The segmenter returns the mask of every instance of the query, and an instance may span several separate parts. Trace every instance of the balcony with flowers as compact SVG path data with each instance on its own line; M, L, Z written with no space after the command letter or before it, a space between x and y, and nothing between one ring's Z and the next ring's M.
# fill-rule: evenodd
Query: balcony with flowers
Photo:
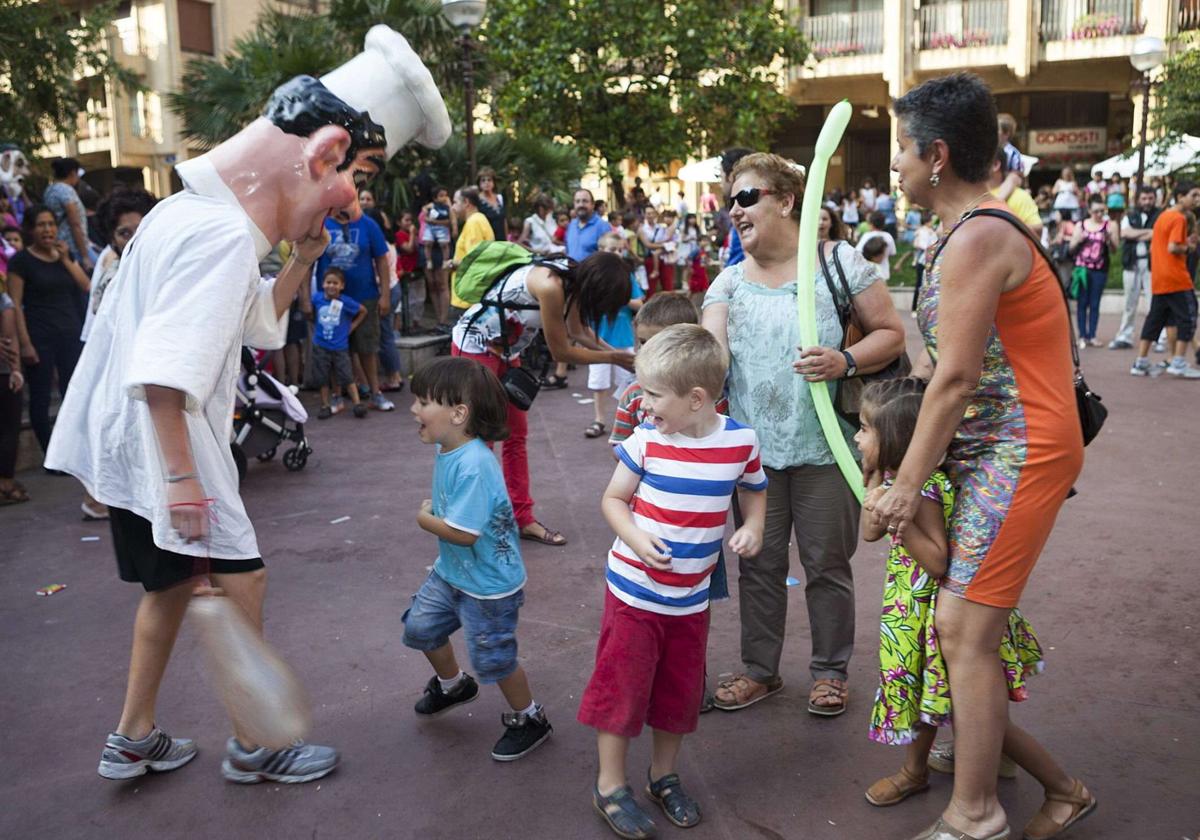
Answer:
M917 66L919 71L932 71L967 66L978 67L1003 65L1007 58L1009 0L923 0L917 11Z
M1135 39L1145 31L1146 21L1141 8L1141 0L1041 0L1039 30L1040 38L1046 61L1128 57Z

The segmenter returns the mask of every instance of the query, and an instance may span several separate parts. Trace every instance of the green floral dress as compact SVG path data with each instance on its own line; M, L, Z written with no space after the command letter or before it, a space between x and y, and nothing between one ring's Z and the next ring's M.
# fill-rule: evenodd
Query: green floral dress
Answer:
M879 743L908 744L914 739L919 725L941 726L951 722L951 699L945 664L934 628L938 583L927 574L900 544L893 544L888 557L881 620L880 657L880 684L873 709L869 737ZM1017 609L1012 609L1000 649L1010 700L1020 702L1027 698L1026 676L1042 672L1042 650L1030 624ZM945 473L936 470L922 487L921 496L941 504L947 523L950 519L956 493Z

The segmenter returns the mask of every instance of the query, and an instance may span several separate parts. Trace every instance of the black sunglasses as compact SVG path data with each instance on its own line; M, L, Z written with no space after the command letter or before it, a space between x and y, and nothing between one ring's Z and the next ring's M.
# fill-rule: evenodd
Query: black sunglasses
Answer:
M735 203L742 208L748 208L757 204L761 196L774 194L775 191L769 189L751 188L745 188L728 199L727 206L731 210Z

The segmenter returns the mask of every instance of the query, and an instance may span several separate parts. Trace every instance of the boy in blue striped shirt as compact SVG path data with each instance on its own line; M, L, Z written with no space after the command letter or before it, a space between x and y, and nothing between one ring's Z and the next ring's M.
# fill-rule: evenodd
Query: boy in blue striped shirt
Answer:
M727 354L711 334L695 324L677 324L662 331L640 349L636 363L646 421L615 448L619 463L603 499L602 510L617 536L609 553L606 576L608 586L594 673L582 698L578 720L598 730L599 772L593 800L597 809L620 837L653 837L654 824L634 800L624 772L628 745L647 723L653 730L653 750L646 791L673 824L687 828L699 823L699 806L683 789L674 767L684 735L696 729L704 688L709 580L718 559L733 492L737 488L746 523L729 539L731 548L745 558L760 550L766 505L766 480L754 431L715 411L727 371Z

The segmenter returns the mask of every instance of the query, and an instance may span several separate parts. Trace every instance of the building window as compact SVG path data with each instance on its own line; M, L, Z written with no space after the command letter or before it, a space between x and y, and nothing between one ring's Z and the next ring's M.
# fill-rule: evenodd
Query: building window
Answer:
M201 0L177 0L180 46L182 51L211 55L215 54L212 13L212 4Z
M1069 93L1041 93L1030 97L1029 118L1030 127L1044 128L1090 126L1106 126L1108 122L1109 98L1107 93L1094 93L1073 92Z

